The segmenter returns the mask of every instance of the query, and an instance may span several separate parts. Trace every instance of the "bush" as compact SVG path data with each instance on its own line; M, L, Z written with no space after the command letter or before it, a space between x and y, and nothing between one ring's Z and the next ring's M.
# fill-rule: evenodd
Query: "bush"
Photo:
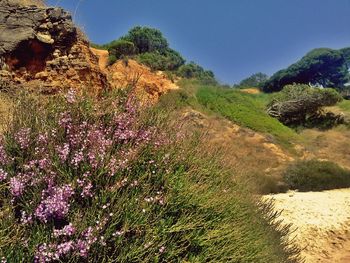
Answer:
M341 101L342 97L333 89L325 88L313 88L307 85L299 85L298 84L285 86L282 91L273 96L273 98L267 106L267 111L269 115L276 118L283 123L287 125L306 125L310 119L313 123L317 119L319 115L322 115L321 109L326 106L332 106Z
M350 171L342 168L333 162L325 161L314 160L307 160L299 161L290 165L283 175L285 181L288 185L290 189L297 189L300 191L318 191L334 189L339 188L345 188L350 187Z
M180 134L169 134L164 122L167 115L160 111L141 108L132 97L121 91L103 93L99 98L80 96L70 91L65 98L60 95L48 98L25 93L16 100L13 121L1 141L0 148L0 198L1 202L0 225L0 258L4 257L9 262L19 262L24 259L28 262L164 262L184 261L189 262L297 262L296 252L284 241L289 230L279 224L270 204L256 204L254 199L240 193L243 186L236 187L230 170L224 169L221 163L203 150L197 140L183 141Z
M110 43L108 48L109 56L112 56L116 58L116 59L120 59L123 56L127 56L134 55L136 52L136 48L133 42L122 40L118 40Z
M256 73L245 79L240 82L237 86L241 88L252 88L250 87L262 88L264 84L268 79L269 78L266 74L259 72L260 73Z
M192 79L192 78L200 80L203 84L212 85L216 85L217 83L215 76L213 72L208 70L204 70L204 68L193 62L191 62L187 64L180 67L177 72L178 76L184 78L188 79Z
M171 49L167 49L164 53L155 52L149 53L144 53L137 56L138 61L143 64L148 66L149 67L153 70L172 71L176 70L178 68L182 65L183 65L185 61L178 52L175 51Z

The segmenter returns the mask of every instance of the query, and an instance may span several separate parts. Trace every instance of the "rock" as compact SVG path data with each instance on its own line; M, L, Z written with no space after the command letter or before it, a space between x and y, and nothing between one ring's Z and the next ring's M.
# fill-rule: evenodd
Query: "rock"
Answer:
M24 6L17 4L11 0L0 0L0 23L1 27L0 34L0 56L13 52L21 43L32 40L37 38L44 43L52 45L53 44L61 48L64 47L69 48L77 35L77 30L73 23L69 14L60 8L49 8L33 6ZM40 31L44 28L47 28L47 32L43 33ZM52 25L56 22L56 26Z
M6 69L9 74L2 74L2 79L14 83L31 88L36 87L45 87L45 93L51 94L67 88L86 89L90 89L93 93L98 94L101 90L109 88L109 86L106 75L100 70L97 57L92 52L89 48L89 43L77 29L73 23L71 15L67 12L60 8L55 8L31 5L26 6L19 3L23 1L5 0L0 0L0 69Z
M49 75L48 72L40 72L35 75L35 79L39 79L44 80L48 79Z
M44 43L48 44L52 44L54 43L54 39L52 39L51 35L48 34L38 33L36 36L38 40Z

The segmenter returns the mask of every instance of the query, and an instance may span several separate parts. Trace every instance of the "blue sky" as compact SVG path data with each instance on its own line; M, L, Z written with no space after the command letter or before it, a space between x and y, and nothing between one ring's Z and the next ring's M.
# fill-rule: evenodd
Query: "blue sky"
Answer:
M270 75L296 61L313 48L322 47L339 48L350 46L350 0L79 0L48 0L49 5L59 5L71 11L75 20L93 42L101 44L115 39L123 35L132 27L136 25L142 25L154 27L160 29L169 41L172 48L178 51L189 61L194 61L206 68L214 71L218 79L224 83L233 84L250 75L257 72L263 72Z

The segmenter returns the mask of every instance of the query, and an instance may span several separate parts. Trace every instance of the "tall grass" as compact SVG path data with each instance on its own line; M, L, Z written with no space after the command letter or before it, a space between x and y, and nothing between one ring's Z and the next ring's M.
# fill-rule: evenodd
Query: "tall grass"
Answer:
M285 241L289 230L278 222L270 204L258 204L254 198L248 195L245 187L236 183L230 170L223 165L213 152L204 151L201 141L195 138L183 138L181 132L172 132L167 123L167 111L141 108L133 98L122 92L109 92L97 99L71 92L65 96L44 97L27 93L15 97L13 121L2 138L0 150L0 208L0 257L9 262L252 262L297 262L297 250Z

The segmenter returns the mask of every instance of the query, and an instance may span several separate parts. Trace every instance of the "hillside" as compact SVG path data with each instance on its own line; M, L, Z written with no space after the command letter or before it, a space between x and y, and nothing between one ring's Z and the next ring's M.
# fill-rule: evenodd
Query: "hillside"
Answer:
M0 2L0 212L0 257L3 262L187 262L280 263L347 262L350 257L349 212L350 193L350 103L332 89L317 89L304 83L287 85L275 82L281 72L269 79L265 74L257 73L234 88L218 83L213 72L193 62L187 62L180 53L173 49L160 31L153 28L136 26L120 38L103 45L93 45L73 22L70 14L61 8L46 7L41 1L4 1ZM310 52L313 58L324 52L337 60L336 70L343 69L344 62L335 51L326 49ZM267 86L278 93L263 93ZM299 72L300 62L291 67ZM331 74L332 83L336 82L336 74ZM311 68L319 65L312 59ZM321 75L316 81L327 81Z

